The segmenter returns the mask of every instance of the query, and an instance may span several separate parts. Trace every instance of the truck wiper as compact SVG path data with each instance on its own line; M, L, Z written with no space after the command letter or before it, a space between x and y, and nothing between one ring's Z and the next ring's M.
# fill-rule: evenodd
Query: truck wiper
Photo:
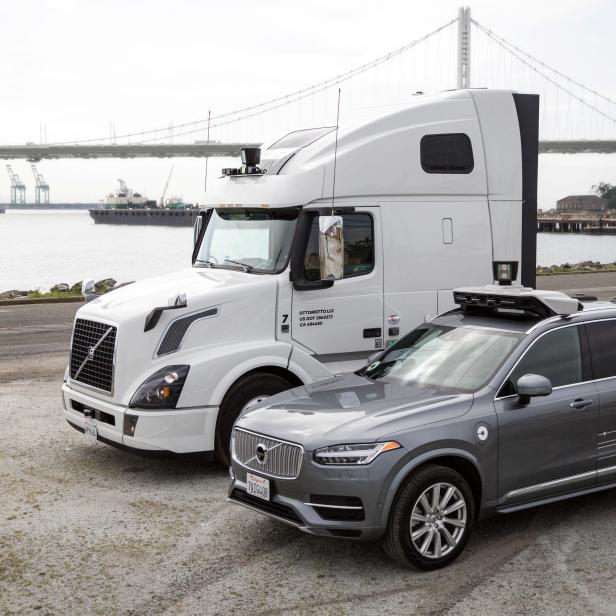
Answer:
M233 260L231 259L225 258L225 263L227 262L239 265L243 268L245 272L250 273L253 271L254 267L251 265L238 261Z
M204 264L212 268L215 266L215 263L211 262L208 258L207 260L201 259L195 259L195 262Z

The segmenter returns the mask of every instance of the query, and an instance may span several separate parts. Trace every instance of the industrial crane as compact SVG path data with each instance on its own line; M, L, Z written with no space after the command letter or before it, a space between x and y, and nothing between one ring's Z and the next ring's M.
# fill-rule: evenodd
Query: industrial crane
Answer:
M12 170L11 166L8 163L6 166L11 182L11 204L24 204L26 200L25 194L26 188L24 183L20 180L19 176L15 174Z
M160 208L164 207L164 200L170 181L174 169L174 165L172 165L165 185L160 199L159 206Z
M35 181L35 202L40 205L41 201L41 194L43 199L42 202L45 204L49 204L49 187L48 183L44 180L43 176L38 171L34 163L32 163L31 166L34 175Z

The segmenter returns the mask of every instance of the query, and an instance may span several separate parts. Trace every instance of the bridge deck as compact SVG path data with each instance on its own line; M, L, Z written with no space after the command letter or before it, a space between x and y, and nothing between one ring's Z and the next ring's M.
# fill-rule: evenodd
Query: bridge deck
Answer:
M10 160L15 159L25 159L35 162L43 159L76 158L84 159L95 158L128 158L209 157L238 157L242 147L259 147L259 143L213 143L208 145L203 143L183 144L152 144L64 145L14 145L0 146L0 159ZM571 154L582 153L616 153L616 140L570 140L548 141L544 140L539 142L539 153Z

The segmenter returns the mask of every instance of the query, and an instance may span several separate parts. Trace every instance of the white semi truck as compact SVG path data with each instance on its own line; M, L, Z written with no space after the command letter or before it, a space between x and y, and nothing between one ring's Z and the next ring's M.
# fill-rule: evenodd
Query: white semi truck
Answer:
M369 357L427 318L453 306L452 288L462 285L484 285L499 277L534 287L538 134L538 96L480 89L452 91L431 97L419 95L409 107L349 129L327 127L293 132L261 151L245 150L241 168L227 169L209 188L196 226L192 268L138 282L88 302L76 313L69 364L62 389L65 418L72 426L110 444L138 450L213 453L227 463L231 427L242 409L278 392L359 367ZM328 274L324 224L333 221L344 247L338 274Z

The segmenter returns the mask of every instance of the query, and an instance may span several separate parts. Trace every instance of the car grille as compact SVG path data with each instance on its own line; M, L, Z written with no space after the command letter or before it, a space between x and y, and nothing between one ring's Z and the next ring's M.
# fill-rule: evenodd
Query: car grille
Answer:
M111 392L113 388L113 363L117 329L110 325L84 319L77 319L74 327L70 361L70 379L107 392Z
M304 450L301 446L236 428L233 432L232 454L234 459L244 466L264 474L286 479L294 479L299 475ZM260 446L266 450L265 458L260 462L257 456L257 448Z

